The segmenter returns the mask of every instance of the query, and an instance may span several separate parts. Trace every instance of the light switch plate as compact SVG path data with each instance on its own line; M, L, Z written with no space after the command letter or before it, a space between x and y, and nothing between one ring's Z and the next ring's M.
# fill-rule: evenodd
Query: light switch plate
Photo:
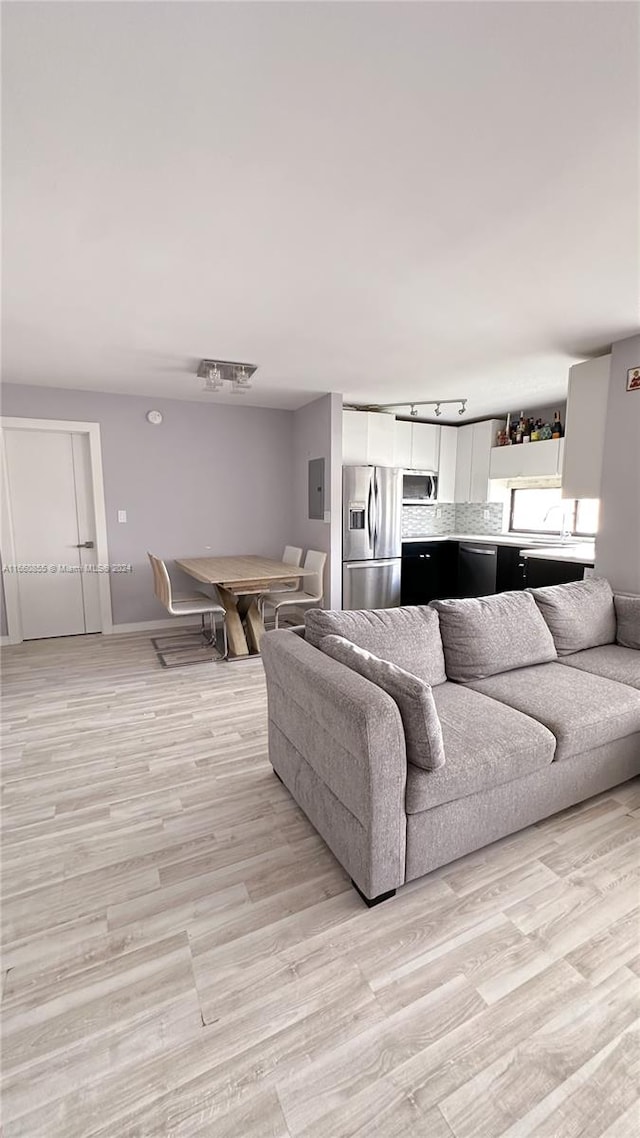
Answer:
M118 523L127 523L127 510L118 510Z

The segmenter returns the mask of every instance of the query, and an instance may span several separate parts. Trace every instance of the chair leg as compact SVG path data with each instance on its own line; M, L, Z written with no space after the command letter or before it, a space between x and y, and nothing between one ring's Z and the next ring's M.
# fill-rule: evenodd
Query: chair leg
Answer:
M223 646L223 650L222 659L228 659L228 638L227 633L226 622L223 617L221 626L222 632ZM217 648L218 639L216 630L216 636L214 642ZM213 621L213 614L212 619Z
M275 606L274 611L274 618L275 616L274 624L274 628L277 630L279 627L279 608Z

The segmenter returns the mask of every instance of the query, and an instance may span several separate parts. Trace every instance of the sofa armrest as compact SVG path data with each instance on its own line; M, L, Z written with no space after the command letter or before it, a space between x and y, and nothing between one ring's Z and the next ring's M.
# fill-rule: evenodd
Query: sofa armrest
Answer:
M404 731L396 702L378 687L286 630L265 634L261 646L267 682L269 709L269 756L273 767L354 881L368 898L396 888L404 882L406 831L405 794L407 768Z

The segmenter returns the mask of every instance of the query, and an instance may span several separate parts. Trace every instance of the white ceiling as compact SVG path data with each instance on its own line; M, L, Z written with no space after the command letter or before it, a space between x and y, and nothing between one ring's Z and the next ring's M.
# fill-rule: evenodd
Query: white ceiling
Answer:
M13 382L205 399L194 373L200 356L245 360L260 365L249 403L294 409L324 390L340 391L350 401L469 397L469 417L551 402L565 394L568 365L636 331L638 317L637 238L637 7L633 4L448 3L4 4L4 379Z

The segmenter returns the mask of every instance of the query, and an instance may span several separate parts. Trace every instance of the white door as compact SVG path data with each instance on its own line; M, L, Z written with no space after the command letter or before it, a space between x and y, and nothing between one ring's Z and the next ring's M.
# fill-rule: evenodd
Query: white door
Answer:
M3 570L16 574L23 639L35 639L101 631L98 578L95 547L96 538L88 436L69 432L7 429L4 434L16 565Z

